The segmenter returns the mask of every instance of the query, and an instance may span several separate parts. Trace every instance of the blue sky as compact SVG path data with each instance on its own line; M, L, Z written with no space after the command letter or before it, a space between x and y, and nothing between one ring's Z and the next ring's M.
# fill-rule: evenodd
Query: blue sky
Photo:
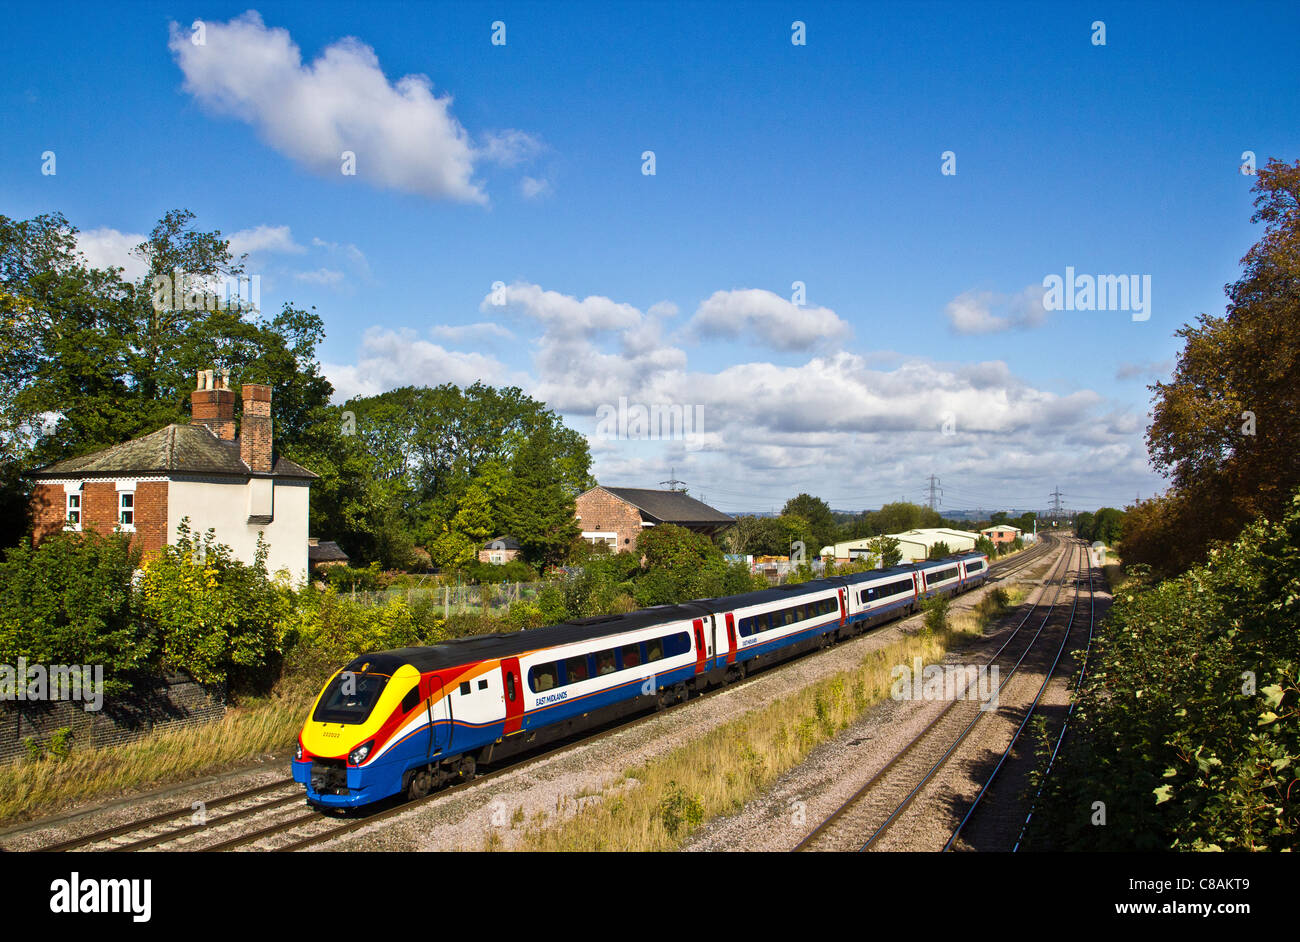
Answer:
M13 6L1 44L0 212L19 218L59 210L81 229L88 259L129 265L128 249L166 209L185 206L247 251L266 308L316 305L329 333L320 355L341 396L415 383L518 383L591 437L597 479L610 485L655 486L672 474L723 510L768 510L804 489L846 510L923 497L928 474L942 478L945 508L1041 507L1057 485L1072 507L1120 504L1162 488L1143 447L1152 380L1167 377L1178 347L1174 332L1201 311L1219 313L1241 257L1257 237L1242 152L1294 161L1300 150L1296 5L878 4L175 4ZM1075 272L1150 276L1150 319L1136 322L1127 311L1045 311L1036 305L1044 277ZM702 433L684 440L633 440L601 434L595 416L620 400L700 414ZM356 175L340 173L342 149L356 153ZM806 45L791 44L793 21L806 23ZM43 152L55 152L57 173L41 174ZM940 173L944 151L955 153L956 175ZM793 282L806 285L806 304L791 304ZM492 45L493 21L505 23L505 45ZM655 151L655 175L642 173L645 150Z

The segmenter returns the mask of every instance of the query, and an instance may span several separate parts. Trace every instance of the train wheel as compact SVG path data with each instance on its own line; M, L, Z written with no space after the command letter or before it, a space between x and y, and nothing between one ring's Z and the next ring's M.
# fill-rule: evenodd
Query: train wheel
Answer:
M467 781L473 779L476 773L476 761L472 755L465 755L458 761L456 771L461 779Z
M411 776L408 784L407 795L412 800L420 799L428 795L432 789L433 778L428 768L422 768L415 771Z
M662 711L667 709L672 703L672 694L668 688L660 688L657 693L656 698L656 711Z

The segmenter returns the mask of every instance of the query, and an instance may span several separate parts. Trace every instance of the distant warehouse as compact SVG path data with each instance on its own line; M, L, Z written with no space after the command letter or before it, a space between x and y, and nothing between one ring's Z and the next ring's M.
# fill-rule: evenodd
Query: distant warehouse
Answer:
M924 528L884 535L898 540L903 562L915 562L925 560L936 543L944 543L951 553L967 552L973 550L980 534L948 528ZM822 548L821 556L833 556L838 564L848 563L871 552L871 545L878 537L843 542Z

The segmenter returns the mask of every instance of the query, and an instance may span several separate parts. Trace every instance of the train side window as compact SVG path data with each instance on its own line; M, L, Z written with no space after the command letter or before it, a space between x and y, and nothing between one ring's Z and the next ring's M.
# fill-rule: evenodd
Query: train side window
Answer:
M513 672L507 670L506 679L507 697L508 701L513 703L516 699L516 686Z
M641 665L641 653L639 644L630 644L625 646L621 650L621 655L622 667L625 669Z
M646 661L647 663L659 660L663 658L663 648L662 639L655 638L650 640L645 643L646 651Z
M581 655L569 658L565 662L565 666L567 681L570 684L585 680L590 676L587 655Z
M471 692L471 685L467 682L461 682L459 686L459 693L462 695L469 695Z
M405 696L402 701L401 706L403 712L406 713L416 708L420 701L419 692L419 686L418 681Z
M488 687L488 683L487 679L480 679L478 682L478 690L486 690Z
M664 639L664 645L665 657L672 657L684 654L690 650L691 645L689 633L681 632L676 634L668 636Z
M617 669L615 657L615 651L611 649L596 653L597 671L597 675L603 676L615 672Z
M555 663L548 663L530 668L529 673L529 685L534 692L543 692L555 688L557 680L557 667Z

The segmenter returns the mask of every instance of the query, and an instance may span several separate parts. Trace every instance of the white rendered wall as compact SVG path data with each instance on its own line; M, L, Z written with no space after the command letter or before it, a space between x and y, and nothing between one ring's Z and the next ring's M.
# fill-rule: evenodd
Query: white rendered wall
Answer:
M250 492L253 487L264 488L267 479L229 482L215 480L173 480L168 486L168 540L173 543L180 520L188 516L190 531L198 537L213 527L217 542L229 545L235 558L251 564L255 558L259 531L269 548L267 570L272 576L286 568L294 585L300 585L306 580L308 563L309 483L274 479L272 502L273 522L263 525L251 525L247 522L250 512ZM259 494L258 504L264 503Z

